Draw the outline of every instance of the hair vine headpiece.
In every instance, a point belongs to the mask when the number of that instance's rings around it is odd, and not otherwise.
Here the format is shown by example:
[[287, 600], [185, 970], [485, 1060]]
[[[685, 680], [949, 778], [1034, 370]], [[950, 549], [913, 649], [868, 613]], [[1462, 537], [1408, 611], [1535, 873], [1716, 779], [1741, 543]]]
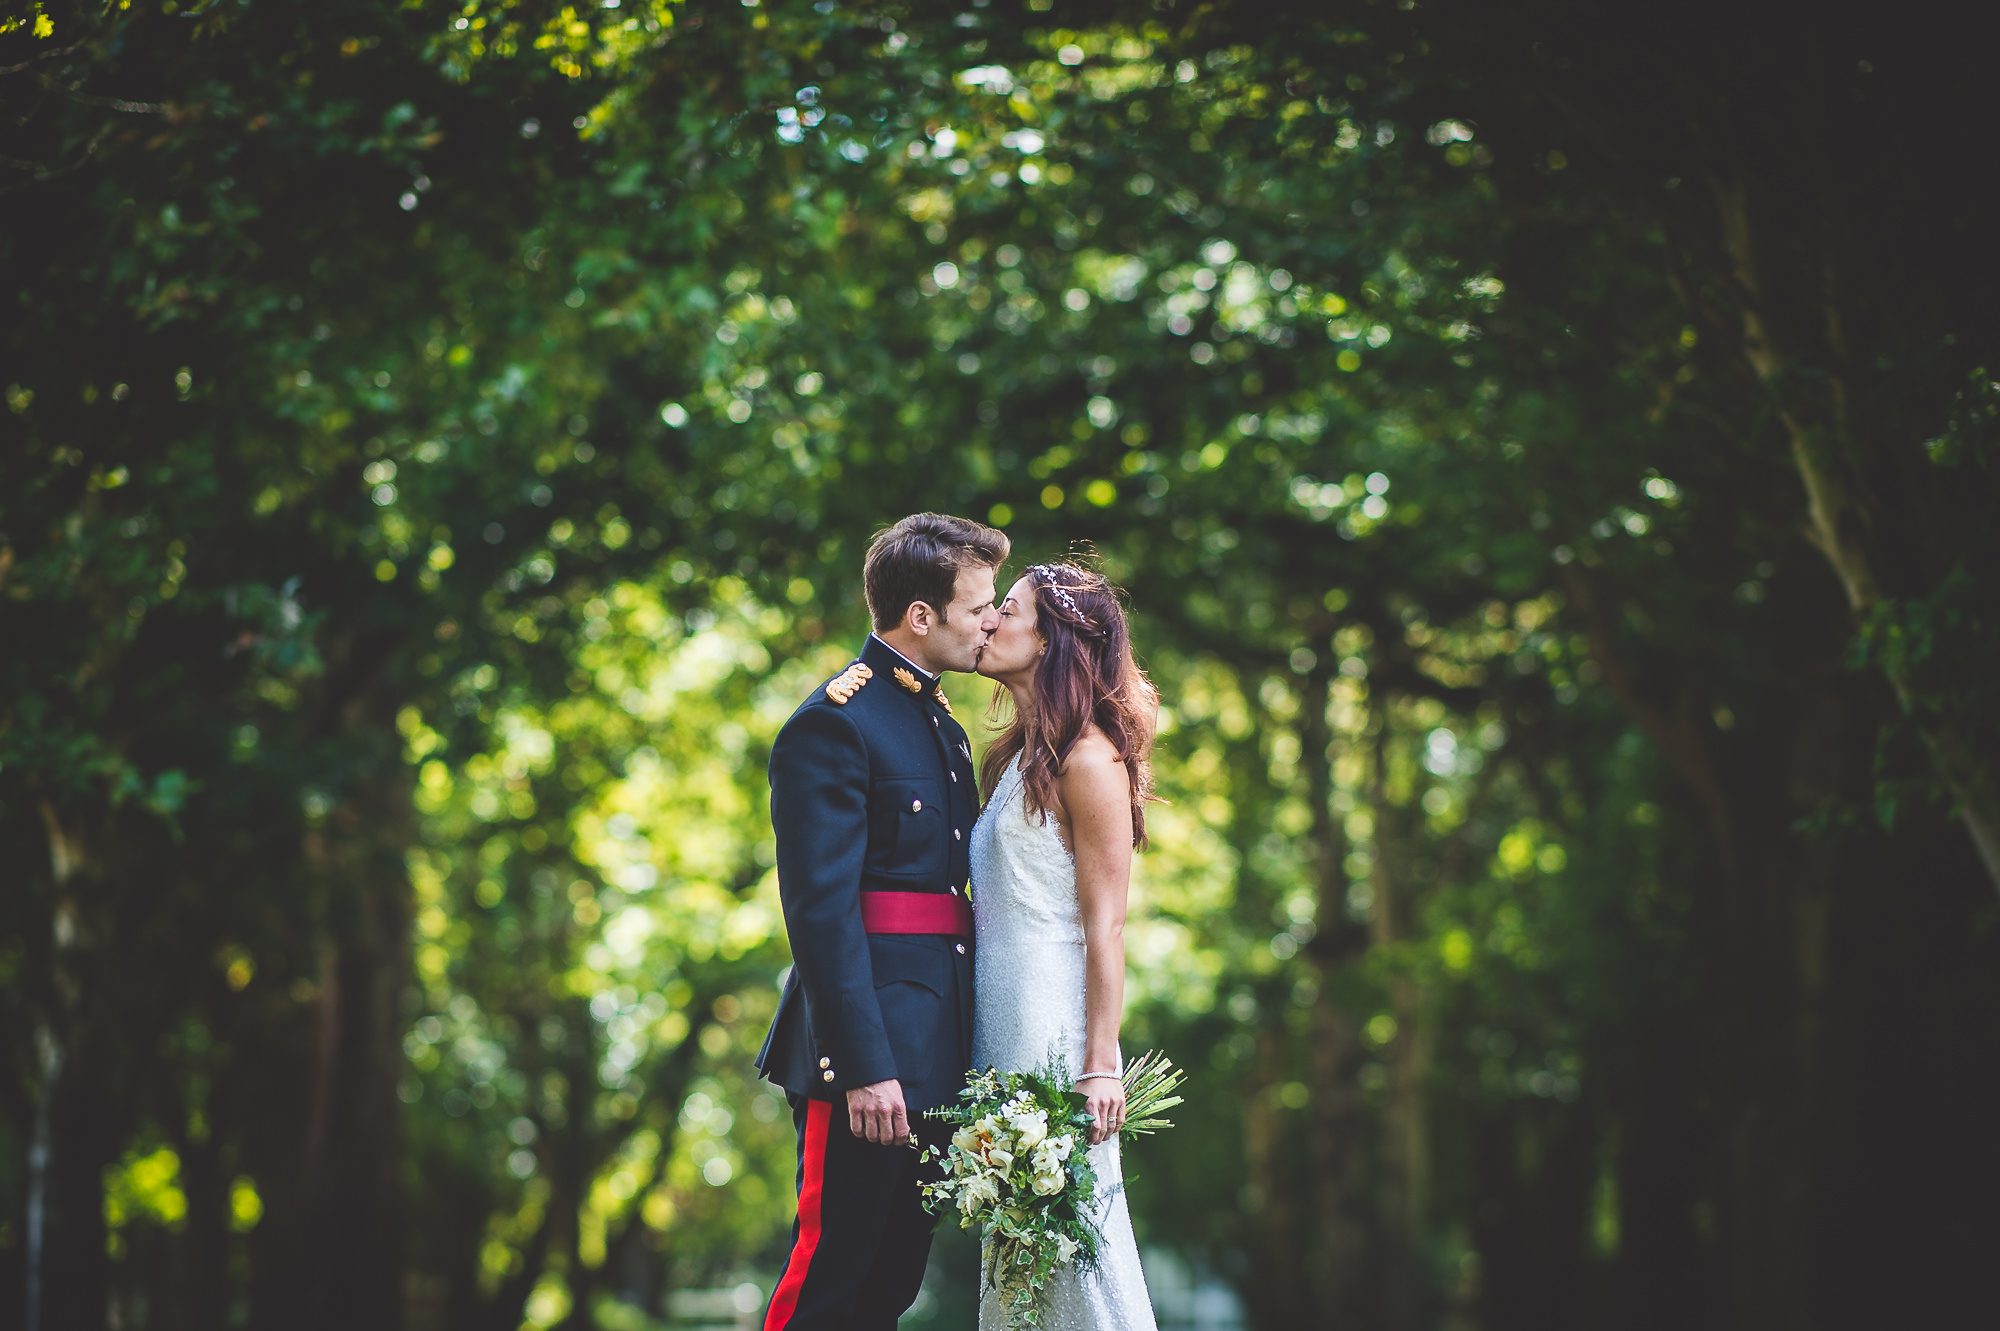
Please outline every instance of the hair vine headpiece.
[[1037, 579], [1038, 583], [1049, 590], [1081, 625], [1085, 630], [1096, 636], [1102, 636], [1104, 631], [1096, 626], [1081, 610], [1071, 594], [1071, 590], [1054, 580], [1057, 565], [1040, 564], [1031, 567], [1028, 572]]

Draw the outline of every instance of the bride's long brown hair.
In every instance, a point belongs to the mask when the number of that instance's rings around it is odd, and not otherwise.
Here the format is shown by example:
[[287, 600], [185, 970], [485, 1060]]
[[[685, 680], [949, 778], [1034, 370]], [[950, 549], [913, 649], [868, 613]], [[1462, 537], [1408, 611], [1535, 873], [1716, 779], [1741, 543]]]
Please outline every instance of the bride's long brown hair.
[[[1158, 705], [1158, 693], [1134, 660], [1121, 594], [1103, 576], [1074, 562], [1036, 565], [1027, 571], [1035, 599], [1037, 631], [1046, 644], [1031, 683], [1032, 711], [1014, 714], [983, 756], [980, 781], [989, 796], [1015, 757], [1022, 757], [1023, 780], [1029, 811], [1045, 816], [1057, 807], [1059, 772], [1092, 721], [1113, 744], [1128, 772], [1134, 847], [1145, 845], [1145, 802], [1151, 797], [1152, 781], [1149, 757]], [[997, 686], [994, 702], [995, 716], [1008, 692]]]

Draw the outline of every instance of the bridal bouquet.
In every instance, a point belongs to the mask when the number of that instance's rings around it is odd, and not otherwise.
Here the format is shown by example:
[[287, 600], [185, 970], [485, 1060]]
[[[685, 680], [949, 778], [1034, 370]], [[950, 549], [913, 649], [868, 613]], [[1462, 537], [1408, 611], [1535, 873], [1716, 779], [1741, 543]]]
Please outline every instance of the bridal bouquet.
[[[972, 1076], [958, 1104], [931, 1110], [927, 1116], [958, 1126], [947, 1149], [926, 1151], [925, 1159], [942, 1158], [946, 1177], [924, 1185], [925, 1205], [933, 1214], [955, 1207], [962, 1228], [984, 1227], [986, 1234], [985, 1278], [1000, 1292], [1010, 1314], [1026, 1327], [1038, 1326], [1040, 1293], [1059, 1269], [1095, 1267], [1100, 1236], [1091, 1217], [1098, 1185], [1087, 1154], [1090, 1117], [1062, 1059], [1056, 1058], [1035, 1072], [1005, 1072], [991, 1068]], [[1121, 1136], [1144, 1135], [1172, 1125], [1162, 1114], [1182, 1101], [1174, 1092], [1185, 1075], [1157, 1052], [1130, 1062], [1123, 1074], [1127, 1115]]]

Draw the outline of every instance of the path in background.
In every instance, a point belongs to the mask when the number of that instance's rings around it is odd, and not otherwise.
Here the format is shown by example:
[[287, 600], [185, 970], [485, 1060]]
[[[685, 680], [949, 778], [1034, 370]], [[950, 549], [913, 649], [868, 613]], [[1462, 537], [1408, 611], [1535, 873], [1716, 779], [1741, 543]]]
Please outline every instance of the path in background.
[[[1244, 1308], [1235, 1291], [1213, 1273], [1191, 1264], [1170, 1249], [1148, 1248], [1141, 1252], [1148, 1285], [1161, 1331], [1244, 1331]], [[920, 1296], [900, 1325], [910, 1331], [970, 1331], [976, 1324], [976, 1249], [971, 1236], [951, 1229], [939, 1234]], [[679, 1290], [669, 1294], [667, 1325], [675, 1331], [757, 1331], [772, 1281], [767, 1277], [708, 1289]], [[659, 1323], [640, 1323], [632, 1331], [649, 1331]]]

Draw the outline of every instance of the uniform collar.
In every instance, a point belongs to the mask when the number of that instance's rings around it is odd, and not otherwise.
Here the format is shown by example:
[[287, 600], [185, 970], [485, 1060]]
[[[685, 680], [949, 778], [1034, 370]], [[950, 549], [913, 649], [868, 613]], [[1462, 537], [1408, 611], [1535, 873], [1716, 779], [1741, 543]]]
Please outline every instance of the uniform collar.
[[[860, 660], [878, 674], [886, 675], [894, 682], [898, 690], [921, 698], [936, 696], [939, 686], [939, 677], [923, 669], [872, 632], [864, 645]], [[905, 677], [917, 686], [914, 690], [901, 681]]]

